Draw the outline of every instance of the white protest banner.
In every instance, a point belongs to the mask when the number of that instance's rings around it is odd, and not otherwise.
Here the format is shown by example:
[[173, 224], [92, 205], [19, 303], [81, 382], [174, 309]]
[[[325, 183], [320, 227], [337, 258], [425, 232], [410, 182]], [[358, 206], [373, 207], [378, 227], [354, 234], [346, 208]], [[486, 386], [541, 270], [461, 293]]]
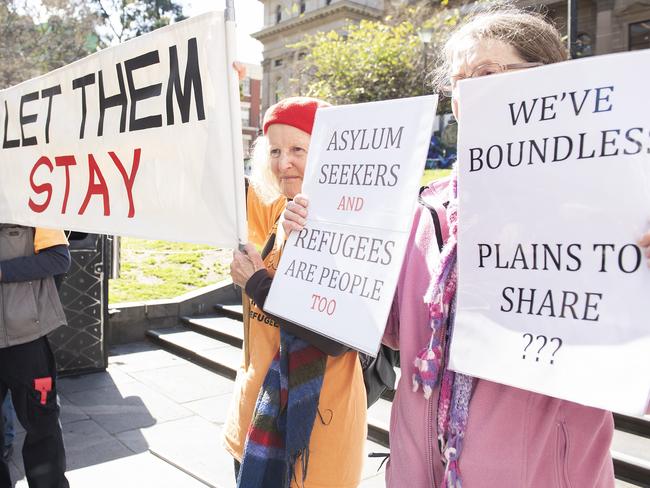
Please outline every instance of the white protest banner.
[[230, 247], [246, 240], [244, 190], [238, 84], [231, 63], [234, 47], [227, 34], [233, 23], [225, 21], [223, 12], [216, 11], [184, 21], [94, 54], [65, 67], [0, 92], [0, 131], [2, 135], [0, 154], [0, 222], [179, 241], [198, 242]]
[[316, 114], [302, 191], [310, 197], [308, 222], [300, 233], [293, 233], [288, 239], [265, 306], [265, 310], [371, 355], [377, 353], [392, 301], [412, 222], [413, 211], [431, 135], [437, 100], [436, 96], [430, 96], [319, 109]]
[[630, 414], [644, 413], [650, 396], [650, 269], [636, 242], [650, 227], [650, 50], [584, 59], [460, 83], [459, 169], [459, 283], [457, 316], [451, 344], [450, 368], [465, 374], [587, 405]]

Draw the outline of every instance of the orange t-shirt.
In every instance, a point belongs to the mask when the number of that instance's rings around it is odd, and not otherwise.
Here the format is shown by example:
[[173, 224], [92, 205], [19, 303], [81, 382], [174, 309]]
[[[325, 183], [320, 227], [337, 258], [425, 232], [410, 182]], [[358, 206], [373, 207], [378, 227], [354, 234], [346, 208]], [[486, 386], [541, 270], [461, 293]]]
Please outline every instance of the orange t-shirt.
[[63, 231], [43, 228], [35, 228], [34, 239], [34, 251], [37, 253], [44, 249], [58, 245], [68, 245], [68, 241]]
[[[356, 352], [351, 351], [337, 357], [328, 357], [319, 402], [318, 411], [310, 439], [309, 452], [308, 475], [303, 488], [355, 488], [360, 483], [365, 439], [367, 434], [366, 405], [366, 394], [359, 360]], [[258, 395], [273, 357], [279, 348], [280, 338], [279, 327], [264, 312], [245, 296], [249, 303], [248, 316], [244, 317], [245, 337], [244, 358], [238, 372], [230, 409], [224, 428], [224, 440], [226, 449], [238, 460], [242, 460], [247, 431], [251, 422]], [[267, 268], [273, 273], [277, 268], [284, 239], [278, 236], [276, 244], [264, 261]], [[296, 463], [296, 480], [302, 480], [301, 460]], [[298, 487], [294, 479], [291, 486]], [[276, 232], [277, 224], [271, 231]]]
[[248, 235], [249, 242], [253, 243], [257, 247], [262, 249], [272, 228], [278, 220], [286, 205], [286, 198], [282, 196], [270, 204], [266, 204], [261, 201], [254, 189], [253, 185], [249, 185], [247, 192], [247, 207]]

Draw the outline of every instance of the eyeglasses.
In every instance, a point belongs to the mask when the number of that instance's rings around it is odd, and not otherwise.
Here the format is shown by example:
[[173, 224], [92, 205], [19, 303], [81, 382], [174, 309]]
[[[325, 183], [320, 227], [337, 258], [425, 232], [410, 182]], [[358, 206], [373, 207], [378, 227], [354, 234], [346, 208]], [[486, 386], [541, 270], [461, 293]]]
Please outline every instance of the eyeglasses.
[[451, 97], [453, 92], [456, 90], [458, 82], [464, 79], [481, 77], [502, 73], [507, 71], [524, 69], [542, 66], [544, 63], [536, 62], [524, 62], [522, 63], [513, 63], [509, 64], [489, 63], [483, 64], [473, 69], [469, 76], [459, 74], [451, 76], [451, 83], [442, 87], [441, 94], [447, 97]]

